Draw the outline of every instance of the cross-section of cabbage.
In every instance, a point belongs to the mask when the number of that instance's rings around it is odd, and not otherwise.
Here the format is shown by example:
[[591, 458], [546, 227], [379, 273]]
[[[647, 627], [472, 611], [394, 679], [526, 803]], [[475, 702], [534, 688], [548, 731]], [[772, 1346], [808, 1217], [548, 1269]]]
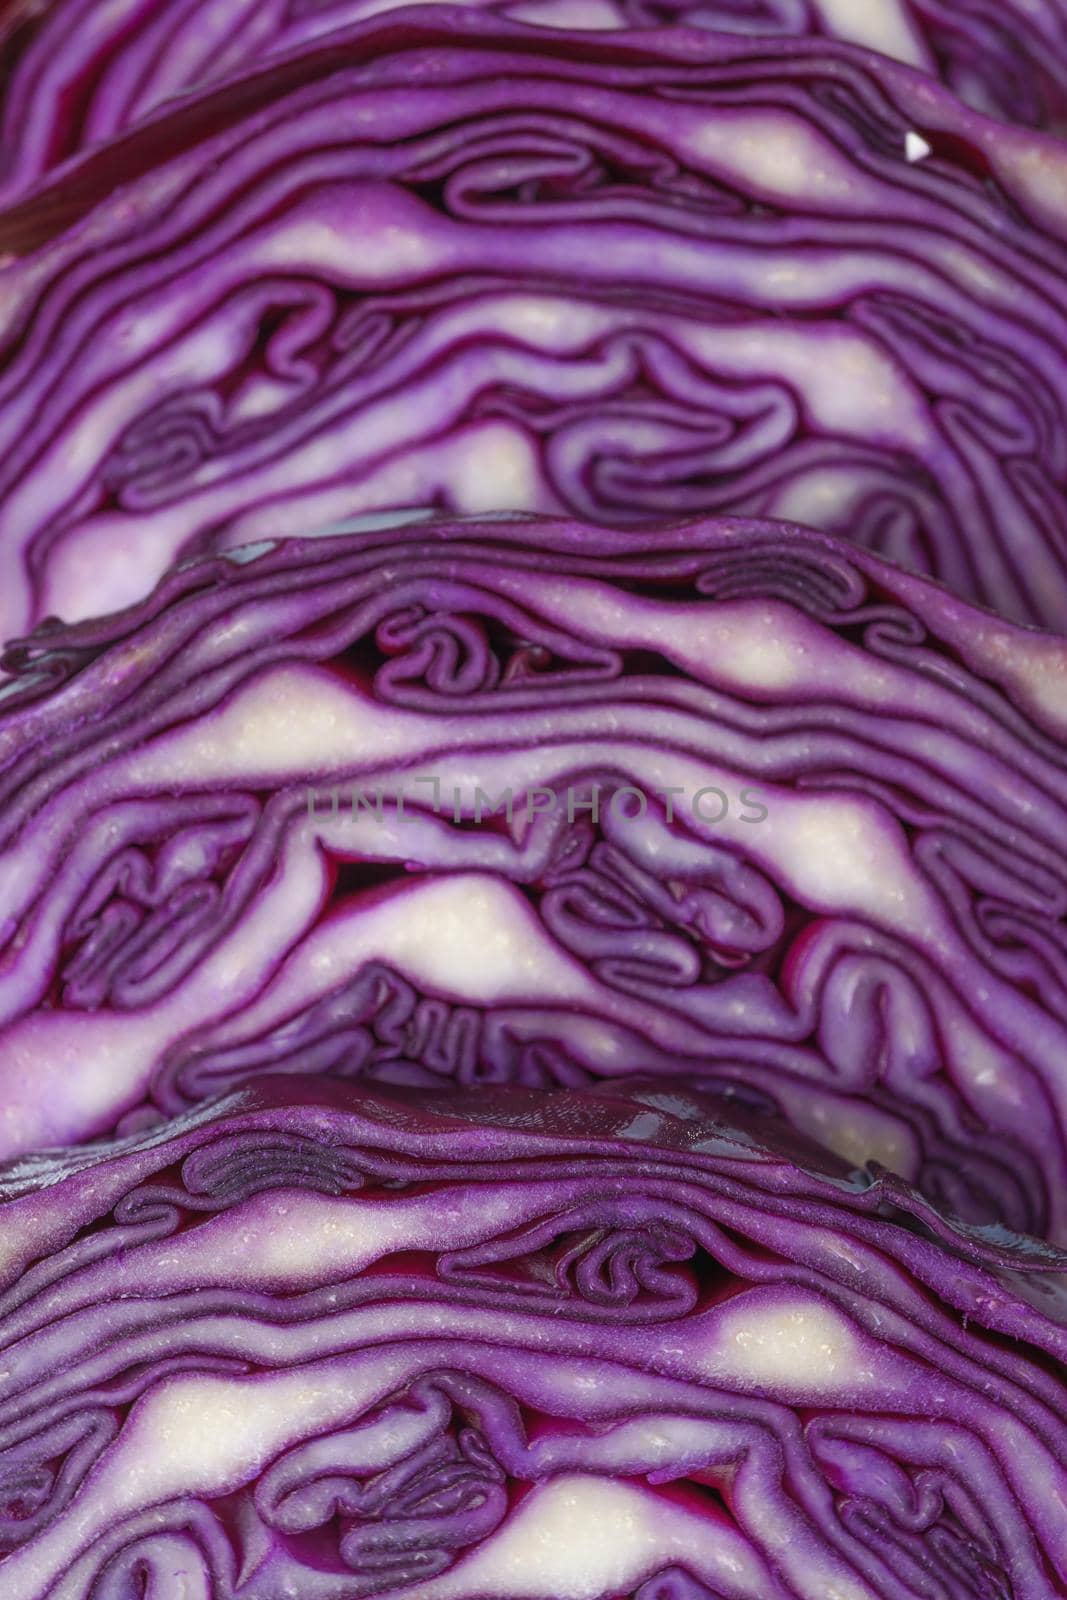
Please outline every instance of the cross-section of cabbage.
[[[88, 0], [53, 0], [46, 6], [10, 3], [0, 17], [0, 195], [6, 205], [29, 191], [62, 162], [148, 120], [172, 99], [221, 82], [233, 82], [380, 13], [401, 8], [400, 0], [208, 0], [192, 9], [181, 0], [114, 0], [105, 7]], [[578, 32], [617, 28], [658, 28], [668, 23], [766, 38], [835, 38], [940, 76], [969, 105], [1017, 123], [1062, 125], [1067, 107], [1067, 16], [1059, 0], [892, 0], [664, 0], [463, 0], [491, 29], [500, 18]]]
[[7, 917], [0, 972], [0, 1146], [8, 1155], [144, 1126], [267, 1069], [369, 1076], [418, 1086], [446, 1081], [571, 1085], [637, 1072], [687, 1074], [779, 1112], [851, 1161], [897, 1170], [960, 1214], [1060, 1237], [1065, 1229], [1067, 801], [1061, 641], [1010, 627], [819, 536], [762, 524], [689, 524], [642, 536], [523, 520], [409, 525], [200, 561], [176, 572], [144, 606], [105, 622], [43, 632], [7, 658], [16, 675], [0, 705], [0, 894]]
[[767, 40], [687, 31], [567, 34], [429, 6], [353, 25], [216, 93], [175, 100], [0, 218], [0, 388], [0, 639], [53, 615], [79, 620], [140, 599], [173, 561], [228, 539], [292, 536], [354, 514], [431, 504], [454, 513], [539, 511], [639, 529], [661, 517], [719, 513], [792, 519], [847, 537], [1017, 619], [1067, 628], [1067, 153], [1060, 142], [978, 116], [929, 77], [824, 39]]
[[1057, 1600], [1067, 1579], [1067, 1391], [1056, 1365], [1067, 1348], [1062, 1252], [1000, 1231], [951, 1224], [899, 1180], [855, 1181], [832, 1159], [733, 1127], [721, 1108], [678, 1091], [619, 1095], [491, 1089], [439, 1097], [271, 1076], [153, 1134], [51, 1164], [39, 1159], [1, 1174], [0, 1581], [5, 1600], [486, 1600], [992, 1600]]

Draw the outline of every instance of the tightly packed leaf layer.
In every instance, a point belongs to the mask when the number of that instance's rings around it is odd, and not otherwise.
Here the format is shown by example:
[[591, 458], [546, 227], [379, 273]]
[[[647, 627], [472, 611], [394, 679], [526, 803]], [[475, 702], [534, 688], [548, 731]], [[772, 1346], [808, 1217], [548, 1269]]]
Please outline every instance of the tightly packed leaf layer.
[[47, 631], [7, 657], [15, 675], [0, 706], [0, 895], [7, 912], [0, 978], [1, 1147], [10, 1154], [138, 1126], [269, 1070], [373, 1076], [412, 1085], [506, 1081], [551, 1087], [636, 1072], [687, 1073], [782, 1113], [856, 1164], [871, 1160], [903, 1174], [963, 1216], [1064, 1235], [1067, 829], [1062, 642], [976, 614], [941, 591], [820, 536], [764, 524], [685, 523], [644, 537], [515, 518], [493, 524], [436, 522], [234, 552], [180, 569], [147, 603], [111, 620]]
[[506, 1091], [407, 1100], [270, 1077], [155, 1137], [6, 1174], [3, 1225], [5, 1293], [0, 1301], [0, 1575], [6, 1600], [293, 1600], [356, 1600], [401, 1589], [412, 1600], [504, 1600], [926, 1600], [929, 1595], [1055, 1600], [1067, 1575], [1067, 1392], [1056, 1364], [1067, 1346], [1062, 1252], [947, 1224], [896, 1179], [872, 1186], [812, 1153], [778, 1149], [769, 1123], [761, 1139], [677, 1089], [615, 1097]]
[[[54, 0], [49, 6], [11, 5], [0, 23], [0, 195], [6, 203], [29, 189], [60, 162], [149, 118], [168, 101], [205, 85], [234, 79], [355, 23], [402, 6], [405, 0], [336, 0], [331, 4], [302, 5], [301, 0], [217, 0], [191, 7], [186, 0], [128, 0], [102, 7], [96, 0]], [[571, 30], [656, 27], [671, 24], [766, 37], [827, 36], [876, 51], [941, 77], [968, 104], [1009, 121], [1035, 125], [1062, 123], [1067, 104], [1067, 12], [1057, 0], [861, 0], [589, 0], [467, 0], [472, 9], [500, 18]]]
[[54, 613], [69, 619], [98, 614], [145, 595], [174, 558], [226, 542], [304, 533], [355, 514], [428, 504], [463, 513], [516, 510], [567, 514], [636, 530], [664, 516], [719, 512], [793, 519], [856, 540], [1014, 618], [1067, 626], [1067, 204], [1067, 157], [1060, 142], [982, 119], [925, 76], [830, 40], [755, 40], [693, 31], [576, 35], [432, 7], [350, 27], [219, 92], [182, 102], [77, 164], [62, 181], [0, 218], [0, 249], [17, 258], [0, 275], [0, 638]]

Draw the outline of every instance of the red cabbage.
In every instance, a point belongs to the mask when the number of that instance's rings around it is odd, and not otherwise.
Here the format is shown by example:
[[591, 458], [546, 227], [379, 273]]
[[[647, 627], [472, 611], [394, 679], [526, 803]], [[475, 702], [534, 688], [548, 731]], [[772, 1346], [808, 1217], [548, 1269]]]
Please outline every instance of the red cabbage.
[[16, 257], [0, 277], [0, 638], [54, 613], [74, 621], [142, 598], [174, 559], [228, 543], [304, 533], [356, 514], [427, 504], [462, 513], [526, 509], [639, 528], [666, 516], [724, 512], [802, 521], [857, 541], [1014, 618], [1067, 627], [1067, 310], [1067, 153], [1057, 140], [984, 120], [924, 75], [830, 40], [749, 40], [691, 30], [584, 34], [527, 28], [437, 6], [353, 26], [213, 94], [195, 96], [103, 146], [0, 220], [0, 249]]
[[2, 1174], [6, 1224], [0, 1326], [0, 1580], [6, 1600], [349, 1600], [399, 1591], [421, 1600], [897, 1600], [1058, 1600], [1067, 1582], [1066, 1254], [1005, 1233], [951, 1225], [897, 1179], [870, 1182], [731, 1123], [729, 1113], [677, 1090], [605, 1097], [510, 1090], [406, 1099], [275, 1077], [142, 1139]]
[[439, 522], [233, 552], [177, 569], [147, 602], [111, 619], [44, 629], [5, 658], [13, 675], [0, 702], [0, 902], [7, 912], [0, 972], [0, 1154], [144, 1127], [267, 1069], [378, 1078], [411, 1085], [504, 1081], [550, 1088], [636, 1072], [686, 1074], [778, 1112], [856, 1165], [872, 1160], [903, 1175], [958, 1214], [1063, 1238], [1067, 1232], [1067, 870], [1066, 643], [1004, 624], [873, 558], [798, 528], [707, 522], [633, 535], [520, 518], [492, 523]]
[[462, 8], [305, 0], [0, 0], [0, 1024], [0, 1600], [1062, 1600], [1067, 1586], [1067, 148], [1053, 136], [1067, 99], [1067, 5], [1061, 0], [496, 0]]
[[[50, 4], [10, 5], [0, 24], [0, 198], [9, 203], [64, 160], [145, 120], [167, 102], [199, 87], [244, 76], [252, 63], [265, 63], [376, 14], [397, 9], [405, 0], [342, 0], [312, 5], [303, 0], [217, 0], [191, 5], [188, 0], [130, 0], [103, 5], [97, 0], [55, 0]], [[473, 8], [492, 17], [567, 29], [643, 28], [674, 24], [766, 37], [828, 36], [878, 52], [940, 76], [966, 102], [985, 112], [1029, 125], [1062, 124], [1067, 106], [1067, 15], [1062, 0], [751, 0], [466, 0]]]

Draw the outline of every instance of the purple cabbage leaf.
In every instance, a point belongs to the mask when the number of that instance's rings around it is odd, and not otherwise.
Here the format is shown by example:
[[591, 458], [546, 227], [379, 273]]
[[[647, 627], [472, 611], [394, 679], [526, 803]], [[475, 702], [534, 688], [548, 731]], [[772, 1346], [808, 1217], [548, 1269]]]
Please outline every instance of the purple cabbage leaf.
[[868, 1184], [814, 1153], [802, 1160], [731, 1125], [729, 1110], [680, 1091], [598, 1095], [493, 1089], [436, 1098], [270, 1076], [150, 1135], [1, 1171], [4, 1290], [0, 1299], [0, 1584], [10, 1600], [355, 1600], [400, 1592], [411, 1600], [978, 1600], [1058, 1600], [1067, 1581], [1067, 1305], [1062, 1251], [949, 1223], [897, 1179]]
[[1064, 642], [971, 610], [942, 590], [820, 535], [766, 523], [685, 523], [641, 535], [522, 519], [420, 523], [204, 557], [174, 571], [148, 601], [110, 619], [45, 629], [7, 653], [10, 676], [0, 704], [0, 1086], [0, 1152], [7, 1156], [149, 1126], [268, 1070], [371, 1078], [416, 1087], [489, 1083], [571, 1087], [634, 1073], [686, 1075], [777, 1114], [851, 1163], [896, 1171], [959, 1216], [1067, 1237], [1067, 903]]
[[[11, 204], [64, 161], [145, 121], [168, 102], [208, 85], [238, 79], [254, 64], [265, 64], [380, 13], [397, 9], [405, 0], [336, 0], [331, 4], [309, 4], [304, 0], [216, 0], [191, 6], [188, 0], [127, 0], [102, 6], [97, 0], [55, 0], [50, 4], [9, 4], [0, 18], [0, 201]], [[970, 106], [1015, 123], [1062, 126], [1067, 105], [1067, 13], [1062, 0], [753, 0], [466, 0], [482, 16], [572, 30], [658, 27], [671, 24], [763, 37], [827, 36], [874, 51], [938, 76]]]
[[181, 100], [105, 144], [0, 219], [0, 517], [0, 639], [23, 633], [51, 614], [78, 621], [140, 600], [175, 560], [236, 543], [289, 536], [400, 508], [544, 513], [639, 529], [667, 517], [724, 513], [797, 521], [851, 539], [1012, 618], [1067, 629], [1067, 152], [1056, 139], [985, 120], [923, 74], [829, 39], [754, 39], [689, 30], [585, 34], [511, 25], [460, 9], [427, 7], [352, 25], [227, 87]]

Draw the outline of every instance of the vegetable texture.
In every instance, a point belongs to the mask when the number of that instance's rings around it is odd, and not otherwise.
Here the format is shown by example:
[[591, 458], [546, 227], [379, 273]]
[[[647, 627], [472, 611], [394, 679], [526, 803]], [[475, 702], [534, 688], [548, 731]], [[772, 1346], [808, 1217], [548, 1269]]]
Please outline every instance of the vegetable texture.
[[153, 1137], [10, 1174], [6, 1189], [0, 1418], [4, 1600], [353, 1600], [401, 1591], [412, 1600], [620, 1600], [926, 1600], [930, 1595], [1056, 1600], [1067, 1581], [1067, 1393], [1060, 1366], [1067, 1344], [1062, 1252], [949, 1224], [898, 1181], [866, 1179], [741, 1129], [684, 1093], [637, 1092], [626, 1098], [497, 1090], [418, 1102], [275, 1077]]
[[664, 516], [717, 512], [795, 519], [849, 537], [1014, 618], [1067, 627], [1067, 272], [1067, 153], [1058, 141], [982, 119], [925, 76], [829, 40], [761, 40], [694, 32], [578, 34], [510, 25], [465, 11], [429, 7], [351, 27], [216, 94], [196, 97], [109, 144], [0, 220], [0, 249], [16, 257], [0, 275], [0, 638], [54, 613], [74, 621], [141, 598], [174, 559], [220, 543], [297, 535], [357, 514], [427, 504], [454, 511], [527, 510], [639, 528]]
[[0, 992], [0, 1148], [8, 1155], [145, 1125], [267, 1069], [364, 1075], [415, 1085], [499, 1080], [551, 1087], [638, 1072], [689, 1074], [781, 1111], [854, 1164], [877, 1159], [967, 1217], [1065, 1236], [1067, 1111], [1065, 643], [1001, 623], [870, 557], [805, 531], [760, 524], [686, 523], [642, 536], [515, 518], [495, 523], [432, 523], [248, 549], [186, 565], [141, 606], [114, 619], [46, 630], [6, 659], [15, 672], [0, 707], [0, 898], [7, 914]]
[[[398, 9], [398, 0], [350, 0], [310, 6], [297, 0], [214, 0], [191, 7], [186, 0], [127, 0], [104, 6], [97, 0], [55, 0], [48, 6], [10, 6], [0, 25], [0, 82], [4, 83], [0, 131], [0, 197], [9, 203], [65, 159], [144, 121], [175, 97], [208, 84], [234, 79], [375, 14]], [[1067, 106], [1067, 10], [1056, 0], [817, 0], [597, 0], [469, 0], [482, 15], [573, 30], [648, 27], [677, 24], [763, 37], [821, 35], [866, 47], [939, 76], [970, 105], [1007, 120], [1035, 125], [1061, 121]]]

